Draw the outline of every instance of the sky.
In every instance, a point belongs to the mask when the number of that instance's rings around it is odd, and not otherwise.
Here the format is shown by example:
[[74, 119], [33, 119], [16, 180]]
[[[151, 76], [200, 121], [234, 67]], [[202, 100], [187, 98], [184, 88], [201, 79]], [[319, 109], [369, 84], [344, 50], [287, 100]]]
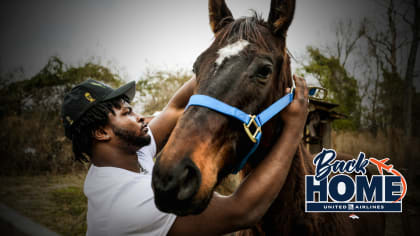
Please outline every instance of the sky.
[[[0, 2], [0, 72], [6, 72], [22, 66], [26, 76], [33, 76], [45, 65], [51, 56], [59, 56], [66, 64], [81, 65], [88, 61], [93, 61], [110, 67], [123, 76], [125, 80], [138, 80], [147, 69], [165, 69], [174, 70], [180, 68], [190, 70], [197, 56], [211, 44], [213, 36], [209, 26], [207, 0], [113, 0], [42, 0], [38, 1], [26, 0]], [[352, 19], [355, 23], [379, 10], [375, 0], [297, 0], [295, 16], [288, 33], [287, 44], [290, 51], [298, 58], [305, 53], [305, 48], [310, 45], [317, 46], [324, 46], [333, 42], [335, 37], [334, 26], [340, 20]], [[270, 4], [270, 0], [226, 0], [227, 4], [235, 17], [250, 16], [253, 9], [267, 19]], [[296, 67], [295, 63], [291, 66]]]

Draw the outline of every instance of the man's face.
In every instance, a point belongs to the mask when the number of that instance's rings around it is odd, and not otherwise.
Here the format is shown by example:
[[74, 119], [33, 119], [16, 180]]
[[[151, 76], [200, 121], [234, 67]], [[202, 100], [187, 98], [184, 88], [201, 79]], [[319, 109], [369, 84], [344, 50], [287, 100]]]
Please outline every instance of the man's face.
[[111, 113], [109, 115], [109, 123], [113, 133], [117, 139], [129, 148], [134, 148], [136, 150], [146, 145], [150, 144], [151, 138], [149, 134], [147, 134], [148, 130], [147, 124], [144, 119], [139, 115], [132, 111], [132, 109], [130, 105], [124, 102], [122, 104], [120, 109], [114, 108], [115, 116]]

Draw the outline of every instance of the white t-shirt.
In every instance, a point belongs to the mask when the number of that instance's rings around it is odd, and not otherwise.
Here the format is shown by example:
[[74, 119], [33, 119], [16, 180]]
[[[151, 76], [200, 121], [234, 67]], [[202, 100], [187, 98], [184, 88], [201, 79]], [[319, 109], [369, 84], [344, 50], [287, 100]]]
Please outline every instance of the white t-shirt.
[[154, 194], [151, 185], [151, 175], [154, 163], [153, 158], [156, 153], [156, 143], [149, 128], [149, 134], [151, 137], [151, 143], [140, 149], [137, 153], [139, 161], [145, 172], [139, 173], [132, 172], [124, 169], [113, 167], [97, 167], [92, 164], [85, 179], [84, 188], [84, 192], [88, 199], [87, 226], [87, 231], [86, 235], [93, 236], [141, 235], [166, 235], [175, 220], [176, 215], [164, 213], [158, 210], [154, 202]]

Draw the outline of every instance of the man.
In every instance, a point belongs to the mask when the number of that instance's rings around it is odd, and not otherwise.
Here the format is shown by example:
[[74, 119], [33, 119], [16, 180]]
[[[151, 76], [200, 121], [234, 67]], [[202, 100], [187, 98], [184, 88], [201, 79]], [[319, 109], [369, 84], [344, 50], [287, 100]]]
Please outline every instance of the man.
[[170, 101], [164, 110], [147, 124], [144, 118], [133, 112], [129, 104], [135, 93], [135, 83], [131, 82], [115, 90], [97, 81], [90, 79], [73, 88], [64, 98], [62, 113], [66, 136], [71, 139], [76, 160], [90, 161], [91, 165], [85, 180], [84, 192], [88, 199], [87, 225], [88, 225], [87, 235], [218, 235], [253, 226], [264, 214], [283, 186], [294, 154], [300, 140], [307, 114], [308, 94], [305, 81], [301, 78], [294, 77], [297, 86], [294, 101], [280, 114], [285, 123], [283, 133], [269, 154], [243, 182], [235, 193], [227, 197], [221, 196], [215, 193], [207, 209], [199, 215], [181, 217], [161, 212], [155, 207], [151, 182], [151, 176], [153, 165], [153, 158], [162, 148], [166, 139], [170, 134], [194, 90], [196, 82], [194, 77], [182, 86]]

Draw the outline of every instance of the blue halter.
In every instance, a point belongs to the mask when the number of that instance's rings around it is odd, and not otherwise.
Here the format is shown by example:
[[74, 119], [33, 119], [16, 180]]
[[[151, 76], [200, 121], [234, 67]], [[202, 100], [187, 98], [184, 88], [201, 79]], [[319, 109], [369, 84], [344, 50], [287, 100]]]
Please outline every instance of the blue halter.
[[[252, 148], [248, 154], [244, 157], [239, 165], [231, 172], [235, 174], [242, 169], [245, 164], [250, 156], [254, 153], [258, 146], [260, 142], [262, 134], [261, 128], [264, 124], [281, 111], [293, 101], [293, 92], [287, 94], [278, 100], [263, 111], [257, 115], [251, 115], [246, 113], [241, 110], [231, 106], [212, 97], [205, 95], [198, 94], [191, 96], [189, 102], [184, 110], [191, 106], [200, 106], [205, 107], [218, 112], [237, 119], [243, 122], [244, 129], [247, 134], [251, 140], [254, 144]], [[251, 125], [254, 125], [256, 131], [252, 134], [250, 130]]]

